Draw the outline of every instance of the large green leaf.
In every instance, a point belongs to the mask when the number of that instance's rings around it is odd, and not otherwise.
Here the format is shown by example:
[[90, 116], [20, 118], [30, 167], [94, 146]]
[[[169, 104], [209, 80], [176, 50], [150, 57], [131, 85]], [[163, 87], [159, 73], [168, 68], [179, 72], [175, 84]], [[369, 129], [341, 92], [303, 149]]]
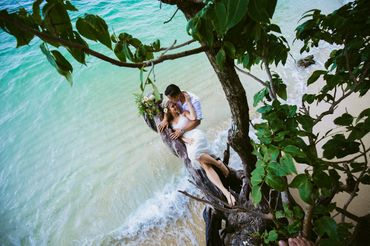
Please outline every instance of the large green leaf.
[[227, 15], [226, 17], [227, 21], [227, 28], [229, 29], [233, 27], [241, 21], [242, 19], [246, 14], [247, 13], [249, 0], [223, 0], [224, 3], [226, 7]]
[[326, 216], [319, 218], [314, 222], [314, 229], [318, 234], [318, 235], [322, 236], [325, 234], [326, 234], [331, 238], [336, 238], [337, 236], [337, 225], [333, 218]]
[[43, 23], [46, 29], [52, 34], [59, 37], [63, 37], [67, 36], [72, 35], [72, 26], [71, 21], [65, 6], [62, 2], [54, 1], [50, 2], [47, 2], [44, 6], [42, 10], [44, 19]]
[[327, 73], [327, 71], [321, 70], [318, 70], [314, 71], [307, 81], [307, 85], [309, 85], [313, 83], [322, 75]]
[[260, 101], [261, 102], [269, 93], [267, 88], [263, 88], [263, 89], [256, 93], [253, 98], [254, 102], [253, 100], [253, 106], [256, 107]]
[[251, 194], [252, 200], [254, 204], [255, 205], [259, 203], [260, 203], [261, 199], [262, 199], [261, 186], [253, 186], [252, 189]]
[[[13, 24], [6, 21], [0, 21], [0, 27], [6, 32], [7, 32], [15, 37], [17, 41], [17, 48], [21, 46], [29, 44], [29, 42], [33, 39], [34, 35], [30, 32], [23, 31]], [[33, 18], [28, 14], [24, 8], [20, 8], [19, 13], [14, 13], [10, 14], [5, 10], [1, 10], [0, 12], [0, 16], [6, 20], [7, 19], [12, 21], [13, 22], [17, 22], [30, 27], [34, 27]]]
[[[84, 51], [78, 48], [75, 48], [67, 47], [67, 49], [74, 58], [79, 62], [86, 65], [85, 58], [86, 56]], [[82, 45], [86, 47], [88, 47], [88, 45], [76, 31], [73, 31], [73, 35], [72, 35], [70, 40], [75, 43], [81, 44]]]
[[349, 115], [351, 114], [345, 113], [344, 114], [334, 120], [334, 122], [336, 125], [349, 126], [351, 123], [352, 125], [353, 120], [353, 116]]
[[100, 42], [106, 46], [110, 49], [112, 49], [111, 41], [110, 36], [108, 29], [108, 27], [104, 20], [100, 17], [96, 15], [88, 14], [86, 14], [83, 18], [81, 17], [78, 18], [76, 23], [76, 27], [79, 33], [83, 36], [89, 39]]
[[311, 204], [312, 202], [312, 194], [313, 186], [310, 180], [306, 174], [300, 174], [296, 176], [290, 184], [289, 186], [294, 188], [298, 188], [298, 189], [301, 199], [307, 203]]
[[282, 191], [286, 190], [287, 186], [286, 182], [285, 181], [282, 177], [277, 176], [274, 174], [269, 172], [266, 176], [265, 181], [269, 186], [278, 191]]
[[263, 180], [265, 175], [265, 170], [261, 160], [259, 160], [256, 165], [256, 168], [252, 171], [251, 176], [252, 174], [251, 181], [252, 186], [256, 186], [260, 184]]
[[46, 56], [50, 64], [57, 69], [58, 72], [65, 77], [71, 86], [72, 86], [73, 82], [71, 74], [72, 74], [73, 70], [72, 66], [64, 57], [59, 51], [55, 50], [49, 51], [45, 43], [41, 43], [40, 47], [42, 51]]
[[286, 154], [280, 159], [280, 163], [283, 169], [286, 170], [287, 174], [297, 173], [297, 172], [293, 159], [290, 154]]
[[120, 41], [115, 45], [114, 52], [115, 54], [120, 61], [125, 62], [126, 62], [126, 57], [124, 52], [123, 51], [123, 46], [122, 41]]
[[261, 22], [259, 21], [265, 22], [269, 22], [270, 15], [269, 14], [268, 7], [270, 3], [266, 1], [258, 0], [250, 0], [249, 3], [248, 15], [254, 20], [257, 22]]

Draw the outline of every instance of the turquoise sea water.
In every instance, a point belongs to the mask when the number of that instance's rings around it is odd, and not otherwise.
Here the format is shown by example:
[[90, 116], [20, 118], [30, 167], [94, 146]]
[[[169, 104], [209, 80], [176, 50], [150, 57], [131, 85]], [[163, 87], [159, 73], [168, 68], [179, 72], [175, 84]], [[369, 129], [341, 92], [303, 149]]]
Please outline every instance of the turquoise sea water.
[[[189, 185], [182, 165], [161, 142], [157, 135], [149, 130], [136, 111], [133, 94], [139, 90], [139, 72], [134, 69], [118, 68], [89, 56], [87, 67], [74, 62], [74, 84], [72, 88], [48, 63], [38, 47], [39, 41], [33, 40], [29, 46], [15, 49], [15, 39], [0, 30], [0, 239], [0, 245], [79, 245], [83, 244], [164, 245], [195, 245], [204, 243], [203, 224], [199, 217], [203, 205], [192, 203], [178, 193], [178, 189], [193, 189]], [[71, 14], [74, 18], [87, 12], [103, 16], [110, 27], [110, 31], [118, 33], [125, 31], [149, 43], [159, 38], [164, 46], [169, 46], [175, 39], [179, 43], [190, 40], [185, 31], [186, 20], [179, 12], [169, 24], [163, 24], [176, 9], [172, 6], [162, 5], [161, 9], [158, 1], [147, 0], [113, 1], [72, 1], [81, 12]], [[205, 56], [201, 54], [157, 65], [155, 71], [158, 88], [163, 91], [167, 84], [174, 82], [184, 89], [194, 92], [201, 98], [205, 117], [202, 126], [211, 140], [213, 149], [222, 154], [230, 114], [221, 88]], [[293, 29], [302, 13], [311, 8], [324, 8], [327, 12], [340, 6], [341, 1], [287, 1], [280, 1], [274, 20], [281, 25], [284, 33], [290, 41], [294, 38]], [[293, 99], [291, 103], [304, 92], [303, 80], [308, 76], [309, 71], [299, 71], [291, 60], [288, 69], [282, 72], [290, 85], [289, 92]], [[1, 8], [17, 9], [20, 3], [30, 7], [31, 1], [8, 1], [0, 3]], [[245, 77], [241, 76], [250, 98], [259, 87]], [[111, 51], [92, 42], [91, 47], [114, 57]], [[313, 51], [319, 57], [325, 47]], [[237, 157], [233, 157], [233, 165], [238, 165]], [[293, 45], [293, 55], [298, 53]]]

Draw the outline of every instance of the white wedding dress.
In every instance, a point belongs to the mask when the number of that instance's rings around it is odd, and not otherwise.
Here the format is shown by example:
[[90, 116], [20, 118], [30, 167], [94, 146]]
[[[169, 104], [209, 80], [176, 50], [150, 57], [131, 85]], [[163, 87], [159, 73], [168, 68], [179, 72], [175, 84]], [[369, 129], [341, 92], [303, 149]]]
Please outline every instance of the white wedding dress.
[[[201, 130], [195, 128], [193, 130], [185, 132], [183, 136], [189, 139], [193, 139], [193, 142], [191, 144], [185, 143], [187, 150], [188, 156], [191, 161], [194, 168], [199, 169], [201, 168], [198, 158], [203, 154], [211, 154], [211, 152], [209, 148], [208, 147], [208, 142], [205, 133]], [[181, 129], [185, 127], [189, 121], [190, 120], [186, 117], [180, 114], [179, 118], [180, 117], [177, 123], [176, 124], [172, 124], [172, 128], [175, 129]]]

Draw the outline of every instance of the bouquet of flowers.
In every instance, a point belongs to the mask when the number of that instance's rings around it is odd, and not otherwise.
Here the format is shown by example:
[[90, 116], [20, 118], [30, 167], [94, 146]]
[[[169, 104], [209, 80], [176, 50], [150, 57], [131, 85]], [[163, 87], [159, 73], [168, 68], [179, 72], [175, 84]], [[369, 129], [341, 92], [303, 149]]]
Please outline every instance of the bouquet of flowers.
[[138, 107], [139, 113], [140, 115], [148, 117], [149, 119], [153, 119], [154, 116], [160, 113], [160, 110], [158, 105], [161, 101], [161, 100], [160, 96], [151, 94], [149, 96], [145, 96], [141, 93], [142, 94], [135, 94], [137, 107]]

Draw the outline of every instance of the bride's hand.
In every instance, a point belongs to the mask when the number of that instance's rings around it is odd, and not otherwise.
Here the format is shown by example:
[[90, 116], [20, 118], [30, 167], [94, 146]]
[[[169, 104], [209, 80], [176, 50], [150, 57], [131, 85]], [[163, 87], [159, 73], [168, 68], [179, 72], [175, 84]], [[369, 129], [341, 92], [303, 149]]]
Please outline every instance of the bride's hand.
[[170, 138], [173, 139], [177, 139], [182, 136], [184, 132], [180, 129], [176, 129], [175, 131], [170, 134]]

